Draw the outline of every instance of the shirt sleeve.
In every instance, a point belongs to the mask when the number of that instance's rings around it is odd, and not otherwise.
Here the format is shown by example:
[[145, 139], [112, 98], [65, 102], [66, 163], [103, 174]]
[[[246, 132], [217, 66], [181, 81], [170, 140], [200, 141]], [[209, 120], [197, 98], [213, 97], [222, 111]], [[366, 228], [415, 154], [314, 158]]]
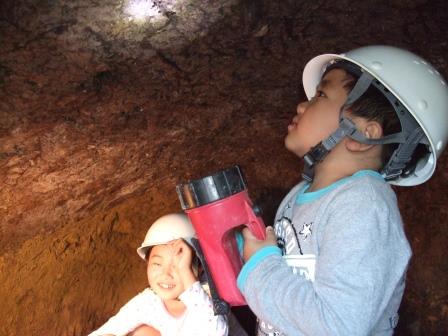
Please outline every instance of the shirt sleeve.
[[[385, 309], [396, 287], [401, 281], [410, 257], [410, 250], [406, 239], [401, 230], [401, 220], [397, 209], [380, 200], [371, 201], [367, 195], [361, 194], [339, 199], [332, 203], [324, 229], [319, 234], [319, 252], [316, 264], [315, 282], [313, 282], [298, 274], [294, 274], [281, 256], [274, 254], [268, 255], [249, 271], [245, 282], [238, 285], [251, 308], [259, 318], [285, 334], [326, 335], [368, 335]], [[364, 197], [363, 201], [352, 201], [355, 196]]]
[[121, 308], [117, 314], [109, 319], [104, 325], [87, 336], [98, 336], [108, 334], [112, 334], [118, 336], [126, 335], [144, 323], [142, 316], [142, 308], [147, 306], [151, 304], [148, 300], [148, 296], [147, 289], [133, 298]]
[[222, 315], [214, 315], [212, 300], [198, 281], [196, 282], [178, 297], [187, 307], [187, 312], [186, 323], [188, 323], [187, 329], [188, 329], [191, 335], [200, 336], [228, 336], [228, 324], [227, 317]]

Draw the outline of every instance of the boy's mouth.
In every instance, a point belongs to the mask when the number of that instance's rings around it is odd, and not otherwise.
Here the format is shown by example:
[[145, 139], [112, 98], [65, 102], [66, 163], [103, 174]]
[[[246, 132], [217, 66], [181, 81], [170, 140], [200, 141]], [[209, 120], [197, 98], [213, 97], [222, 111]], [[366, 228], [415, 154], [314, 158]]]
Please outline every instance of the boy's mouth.
[[287, 128], [288, 130], [288, 132], [296, 128], [297, 124], [297, 122], [293, 119], [290, 123]]

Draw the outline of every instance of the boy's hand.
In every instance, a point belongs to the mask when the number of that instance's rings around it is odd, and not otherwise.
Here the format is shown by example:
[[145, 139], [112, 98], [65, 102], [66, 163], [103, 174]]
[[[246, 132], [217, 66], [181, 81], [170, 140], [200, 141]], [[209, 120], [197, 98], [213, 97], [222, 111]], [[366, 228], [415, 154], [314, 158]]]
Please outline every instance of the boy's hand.
[[268, 226], [266, 229], [266, 240], [258, 240], [246, 226], [242, 231], [242, 233], [244, 240], [243, 258], [245, 262], [254, 254], [259, 250], [265, 247], [270, 246], [277, 246], [276, 241], [276, 236], [272, 227]]

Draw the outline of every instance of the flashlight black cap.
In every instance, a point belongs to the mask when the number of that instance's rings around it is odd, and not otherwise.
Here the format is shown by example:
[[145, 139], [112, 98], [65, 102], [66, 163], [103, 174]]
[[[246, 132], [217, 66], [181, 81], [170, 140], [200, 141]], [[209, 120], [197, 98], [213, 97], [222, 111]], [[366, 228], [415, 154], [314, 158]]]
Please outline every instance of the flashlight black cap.
[[185, 183], [177, 184], [176, 189], [183, 211], [201, 206], [229, 197], [246, 189], [246, 185], [240, 167], [236, 165], [230, 168], [225, 169], [205, 177]]

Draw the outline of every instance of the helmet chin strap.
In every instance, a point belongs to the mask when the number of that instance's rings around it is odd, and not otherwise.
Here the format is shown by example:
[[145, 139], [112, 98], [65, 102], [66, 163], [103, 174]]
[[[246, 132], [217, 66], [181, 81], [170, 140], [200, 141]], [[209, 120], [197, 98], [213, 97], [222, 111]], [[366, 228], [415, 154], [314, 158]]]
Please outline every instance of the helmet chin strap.
[[[304, 163], [303, 178], [308, 181], [312, 181], [314, 176], [314, 169], [316, 164], [322, 161], [331, 150], [345, 137], [349, 137], [361, 143], [368, 144], [385, 144], [398, 143], [399, 145], [392, 155], [386, 165], [382, 168], [381, 173], [386, 180], [391, 180], [396, 178], [402, 174], [411, 158], [414, 151], [419, 143], [429, 144], [421, 128], [409, 112], [393, 94], [371, 75], [367, 72], [363, 72], [353, 64], [345, 62], [342, 67], [350, 73], [360, 74], [359, 78], [340, 110], [340, 119], [339, 126], [329, 137], [310, 149], [304, 156]], [[389, 101], [394, 109], [399, 119], [401, 126], [401, 132], [385, 136], [379, 139], [370, 139], [365, 137], [356, 127], [352, 120], [342, 116], [344, 111], [366, 92], [370, 85], [372, 85], [381, 91]]]
[[342, 117], [343, 111], [365, 93], [374, 79], [369, 73], [364, 72], [358, 80], [345, 101], [340, 110], [340, 119], [339, 126], [328, 138], [311, 148], [311, 150], [304, 155], [304, 160], [305, 164], [303, 173], [303, 177], [305, 180], [312, 181], [314, 174], [314, 166], [323, 160], [330, 151], [346, 136], [351, 136], [358, 131], [354, 123], [349, 118]]

